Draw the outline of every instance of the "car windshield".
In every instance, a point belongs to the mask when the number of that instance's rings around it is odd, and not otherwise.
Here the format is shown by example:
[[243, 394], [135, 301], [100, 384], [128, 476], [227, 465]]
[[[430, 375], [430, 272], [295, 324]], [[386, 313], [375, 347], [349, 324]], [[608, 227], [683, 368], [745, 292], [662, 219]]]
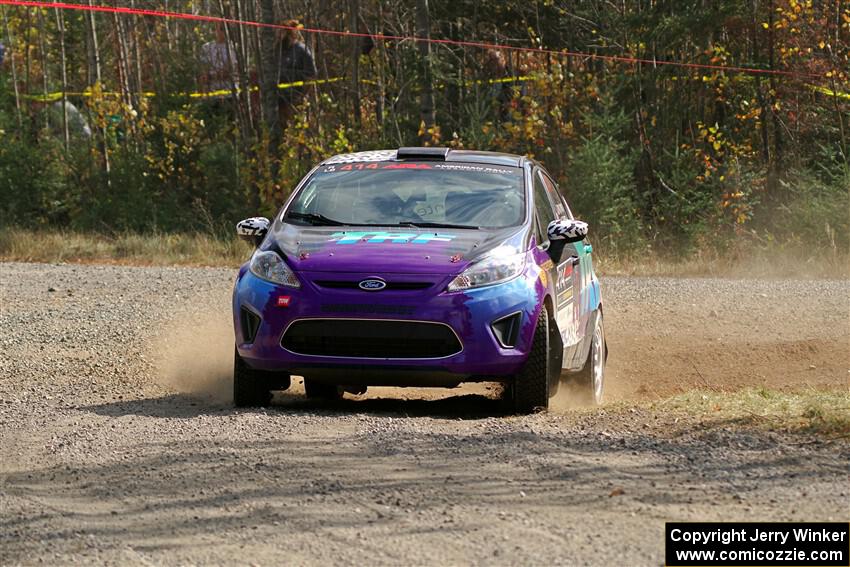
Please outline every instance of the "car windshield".
[[468, 164], [422, 162], [362, 162], [321, 166], [314, 174], [292, 202], [285, 215], [286, 222], [308, 225], [408, 226], [470, 228], [503, 228], [521, 224], [525, 216], [522, 168]]

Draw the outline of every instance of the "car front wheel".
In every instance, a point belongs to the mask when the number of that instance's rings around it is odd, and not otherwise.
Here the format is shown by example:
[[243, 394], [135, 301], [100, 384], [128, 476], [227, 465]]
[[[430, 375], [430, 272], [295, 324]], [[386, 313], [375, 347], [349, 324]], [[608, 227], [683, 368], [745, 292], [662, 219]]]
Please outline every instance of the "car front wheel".
[[529, 413], [539, 410], [544, 410], [548, 408], [550, 388], [549, 380], [551, 375], [550, 366], [552, 360], [549, 352], [550, 344], [549, 320], [548, 311], [545, 306], [540, 311], [529, 356], [523, 368], [515, 378], [512, 388], [514, 408], [517, 413]]
[[235, 352], [234, 357], [233, 390], [233, 397], [234, 405], [238, 407], [256, 407], [268, 405], [271, 401], [272, 395], [268, 377], [268, 373], [253, 369]]

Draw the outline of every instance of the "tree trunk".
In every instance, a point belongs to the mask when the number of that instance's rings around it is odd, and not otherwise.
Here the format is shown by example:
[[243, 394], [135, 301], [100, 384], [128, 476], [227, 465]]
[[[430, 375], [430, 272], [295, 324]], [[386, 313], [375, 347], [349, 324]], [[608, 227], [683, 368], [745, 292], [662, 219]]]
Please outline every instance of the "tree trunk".
[[[240, 25], [238, 31], [240, 54], [240, 73], [239, 77], [242, 90], [242, 99], [244, 102], [247, 126], [252, 136], [256, 134], [253, 111], [253, 103], [251, 95], [251, 78], [249, 77], [250, 61], [250, 55], [251, 51], [248, 44], [248, 35], [246, 32], [245, 27]], [[237, 13], [236, 15], [239, 20], [246, 20], [246, 14], [241, 0], [236, 0], [235, 4]]]
[[54, 12], [60, 36], [60, 50], [61, 64], [62, 86], [62, 108], [64, 143], [65, 151], [69, 151], [70, 139], [67, 111], [67, 68], [66, 61], [65, 34], [64, 17], [58, 8]]
[[[236, 43], [230, 28], [227, 24], [222, 24], [224, 27], [226, 43], [229, 50], [233, 52], [236, 60], [228, 60], [228, 71], [229, 77], [228, 86], [231, 90], [230, 100], [234, 107], [234, 116], [236, 124], [240, 137], [244, 137], [246, 133], [245, 130], [246, 119], [245, 114], [245, 106], [241, 103], [242, 99], [240, 89], [236, 88], [241, 79], [243, 66], [241, 60], [241, 51]], [[223, 0], [219, 0], [218, 5], [221, 17], [228, 18], [231, 16], [226, 11]], [[244, 91], [245, 85], [244, 80], [241, 83], [241, 90]]]
[[[760, 74], [755, 75], [756, 95], [760, 110], [759, 122], [762, 146], [762, 161], [769, 166], [772, 160], [767, 123], [767, 116], [768, 110], [762, 87], [762, 79]], [[758, 20], [758, 0], [752, 0], [751, 7], [752, 60], [756, 61], [760, 60], [758, 38], [759, 31]]]
[[[270, 150], [271, 156], [276, 156], [281, 136], [281, 127], [278, 114], [278, 93], [277, 85], [278, 65], [276, 49], [275, 28], [265, 27], [260, 30], [261, 87], [261, 100], [263, 117], [269, 132], [271, 146]], [[260, 0], [261, 20], [264, 24], [274, 25], [274, 0]]]
[[[359, 130], [361, 123], [361, 105], [360, 74], [359, 61], [361, 49], [360, 37], [350, 37], [351, 61], [352, 68], [350, 92], [354, 123], [354, 127]], [[349, 31], [356, 33], [359, 28], [358, 22], [359, 16], [359, 0], [350, 0], [350, 20]]]
[[[770, 90], [770, 106], [774, 144], [774, 152], [771, 169], [775, 172], [784, 167], [784, 142], [777, 107], [777, 99], [776, 94], [777, 90], [776, 75], [771, 74], [769, 78]], [[769, 41], [769, 68], [774, 71], [775, 65], [775, 37], [774, 26], [775, 12], [774, 1], [770, 0], [768, 7]]]
[[[420, 140], [423, 145], [432, 145], [437, 141], [434, 135], [435, 115], [430, 59], [431, 51], [431, 44], [427, 41], [419, 41], [417, 46], [420, 56], [420, 75], [422, 90], [420, 101]], [[430, 40], [430, 24], [428, 0], [416, 0], [416, 34], [418, 38]]]
[[[385, 92], [385, 62], [386, 58], [385, 47], [385, 42], [380, 39], [375, 39], [376, 45], [379, 55], [379, 63], [377, 66], [377, 98], [375, 107], [376, 119], [382, 138], [384, 137], [384, 119], [385, 111], [384, 107], [386, 95]], [[375, 34], [384, 34], [383, 23], [383, 3], [378, 1], [378, 18], [376, 24]]]
[[[99, 44], [95, 16], [94, 12], [89, 12], [90, 34], [90, 38], [92, 47], [95, 72], [95, 77], [97, 84], [102, 85], [101, 62], [99, 50]], [[104, 126], [100, 128], [104, 168], [106, 174], [107, 186], [111, 188], [111, 167], [108, 150], [108, 145], [106, 127]], [[88, 5], [93, 7], [93, 0], [88, 0]]]
[[[13, 54], [9, 54], [10, 62], [9, 64], [11, 69], [15, 98], [17, 119], [19, 128], [22, 131], [23, 125], [21, 107], [21, 101], [16, 67]], [[4, 5], [3, 10], [3, 18], [6, 36], [8, 44], [8, 49], [12, 49], [13, 44], [14, 45], [8, 22], [6, 7]]]
[[[141, 51], [139, 47], [138, 16], [132, 16], [132, 32], [131, 36], [132, 42], [132, 49], [135, 66], [137, 97], [136, 102], [137, 104], [144, 95], [145, 90], [142, 77]], [[135, 0], [131, 0], [131, 7], [135, 9], [136, 5]]]
[[[97, 33], [95, 16], [94, 12], [89, 12], [90, 31], [90, 35], [92, 50], [92, 59], [94, 64], [95, 76], [95, 81], [100, 83], [102, 79], [98, 37]], [[88, 5], [93, 6], [92, 0], [88, 0]]]
[[[45, 29], [43, 11], [37, 10], [38, 19], [39, 55], [41, 61], [42, 81], [42, 87], [44, 99], [48, 106], [50, 103], [48, 98], [49, 92], [48, 61], [47, 59], [45, 41]], [[44, 112], [45, 127], [50, 128], [50, 112]]]
[[26, 12], [26, 24], [24, 30], [24, 44], [25, 66], [24, 82], [25, 94], [28, 95], [32, 92], [31, 85], [32, 64], [31, 49], [31, 31], [32, 27], [31, 16], [31, 12], [29, 8], [25, 8]]
[[115, 39], [116, 69], [119, 81], [119, 86], [121, 93], [121, 100], [127, 106], [132, 106], [131, 91], [131, 78], [130, 78], [127, 52], [126, 37], [122, 20], [119, 18], [117, 13], [113, 13], [114, 26], [113, 33]]

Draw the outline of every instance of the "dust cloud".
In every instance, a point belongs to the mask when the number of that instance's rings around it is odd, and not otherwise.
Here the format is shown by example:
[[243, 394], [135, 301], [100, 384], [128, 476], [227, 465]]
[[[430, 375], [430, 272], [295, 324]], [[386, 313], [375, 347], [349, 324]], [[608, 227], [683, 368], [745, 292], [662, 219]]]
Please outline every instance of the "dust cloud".
[[549, 400], [549, 411], [561, 413], [583, 407], [593, 407], [589, 404], [583, 403], [581, 394], [575, 384], [562, 377], [557, 394]]
[[[231, 398], [234, 340], [232, 322], [229, 306], [211, 307], [198, 311], [187, 308], [171, 319], [163, 322], [157, 339], [152, 342], [151, 356], [154, 361], [158, 381], [162, 386], [183, 393], [201, 396], [216, 402], [228, 402]], [[195, 305], [204, 305], [204, 301], [197, 301]]]

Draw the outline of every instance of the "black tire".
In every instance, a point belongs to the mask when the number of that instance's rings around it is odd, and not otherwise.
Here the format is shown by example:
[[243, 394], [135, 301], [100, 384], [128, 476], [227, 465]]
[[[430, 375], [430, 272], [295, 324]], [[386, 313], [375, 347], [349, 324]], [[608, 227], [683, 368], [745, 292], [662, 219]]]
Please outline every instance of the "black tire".
[[545, 306], [540, 311], [529, 356], [523, 368], [515, 378], [512, 388], [514, 404], [514, 410], [518, 413], [530, 413], [535, 411], [548, 409], [550, 387], [549, 382], [551, 373], [549, 367], [551, 359], [549, 351], [549, 320], [548, 311]]
[[604, 374], [607, 355], [607, 344], [605, 340], [602, 312], [600, 310], [596, 318], [587, 359], [581, 371], [570, 376], [570, 380], [576, 401], [583, 405], [595, 406], [602, 403], [604, 388]]
[[335, 384], [329, 384], [315, 381], [308, 378], [304, 378], [304, 385], [306, 396], [311, 399], [332, 400], [337, 400], [342, 398], [343, 394], [343, 389]]
[[268, 378], [270, 374], [250, 368], [236, 351], [234, 357], [233, 392], [233, 399], [235, 407], [259, 407], [268, 405], [271, 401], [272, 395]]

